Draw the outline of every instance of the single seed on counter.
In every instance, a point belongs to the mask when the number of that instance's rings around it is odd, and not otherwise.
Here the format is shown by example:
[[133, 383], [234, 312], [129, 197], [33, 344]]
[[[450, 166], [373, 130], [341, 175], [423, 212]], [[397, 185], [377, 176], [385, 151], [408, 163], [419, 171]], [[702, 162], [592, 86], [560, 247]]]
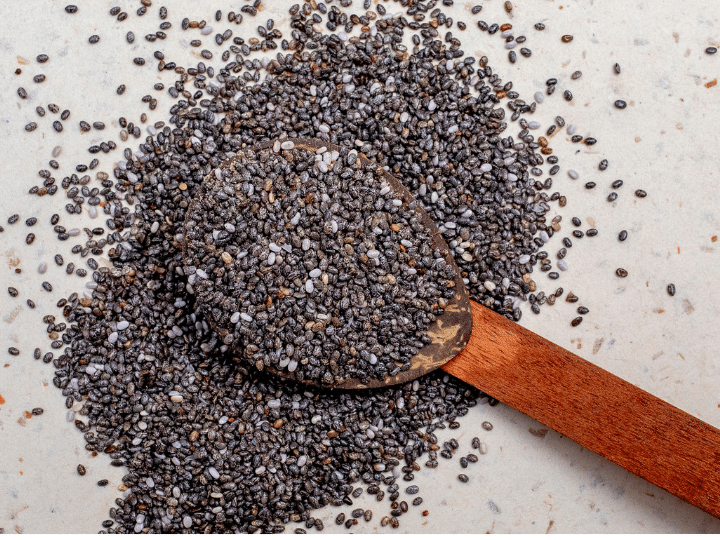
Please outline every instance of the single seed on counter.
[[80, 463], [77, 467], [77, 472], [80, 476], [84, 476], [86, 473], [86, 468], [81, 464]]
[[458, 474], [458, 480], [463, 483], [467, 483], [469, 481], [469, 477], [468, 476], [464, 474], [460, 474], [459, 476]]
[[667, 291], [670, 296], [674, 296], [676, 292], [676, 288], [674, 284], [672, 283], [671, 283], [667, 285]]
[[68, 5], [64, 8], [67, 13], [72, 14], [76, 13], [78, 11], [78, 7], [75, 5]]
[[620, 74], [621, 72], [621, 68], [618, 62], [614, 64], [614, 69], [617, 74]]
[[617, 276], [622, 278], [627, 277], [628, 273], [625, 269], [621, 268], [619, 268], [616, 270], [616, 274]]
[[717, 47], [713, 46], [712, 46], [705, 48], [705, 52], [710, 55], [717, 53]]
[[95, 44], [99, 42], [100, 41], [100, 37], [97, 35], [91, 35], [88, 40], [90, 44]]
[[571, 326], [573, 327], [577, 327], [583, 321], [583, 317], [579, 316], [578, 316], [571, 321]]
[[570, 101], [573, 99], [573, 95], [571, 91], [569, 90], [565, 90], [563, 94], [563, 96], [566, 101]]
[[575, 71], [571, 76], [571, 79], [575, 80], [579, 79], [582, 75], [582, 72], [578, 70], [579, 71]]
[[8, 293], [9, 293], [11, 297], [16, 297], [19, 295], [19, 291], [16, 288], [12, 287], [8, 287]]
[[568, 43], [572, 41], [573, 40], [573, 36], [571, 35], [564, 35], [561, 37], [561, 41], [564, 43]]
[[626, 108], [627, 104], [625, 101], [621, 100], [616, 100], [614, 103], [615, 107], [619, 109], [623, 109]]
[[628, 235], [628, 234], [626, 230], [622, 230], [619, 234], [618, 236], [618, 240], [622, 242], [626, 240]]
[[639, 189], [635, 191], [635, 193], [636, 197], [641, 198], [643, 198], [647, 196], [647, 194], [644, 190], [640, 189]]
[[8, 352], [10, 355], [17, 356], [21, 353], [20, 352], [17, 348], [13, 347], [9, 347]]
[[493, 428], [493, 424], [488, 421], [484, 421], [481, 425], [483, 429], [487, 430], [485, 431], [491, 431]]

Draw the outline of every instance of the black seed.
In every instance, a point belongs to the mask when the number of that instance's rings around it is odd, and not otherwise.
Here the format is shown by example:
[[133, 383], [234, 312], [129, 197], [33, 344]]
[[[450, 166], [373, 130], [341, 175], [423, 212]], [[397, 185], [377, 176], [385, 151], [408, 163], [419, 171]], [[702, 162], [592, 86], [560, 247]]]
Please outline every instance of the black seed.
[[643, 198], [647, 196], [647, 194], [644, 190], [640, 189], [639, 189], [635, 191], [635, 193], [636, 197]]
[[717, 53], [718, 48], [714, 46], [710, 46], [705, 49], [705, 52], [710, 55]]
[[619, 234], [618, 236], [618, 240], [621, 241], [621, 242], [626, 240], [628, 235], [627, 231], [626, 230], [622, 230]]
[[80, 463], [77, 467], [77, 471], [80, 476], [84, 476], [86, 473], [86, 468], [81, 464]]
[[17, 356], [21, 353], [20, 352], [17, 348], [13, 347], [9, 347], [8, 352], [10, 355]]
[[536, 23], [534, 26], [535, 29], [539, 31], [541, 31], [545, 29], [545, 25], [542, 23]]
[[599, 165], [599, 169], [602, 171], [606, 170], [608, 166], [608, 160], [606, 159], [602, 159]]
[[18, 290], [16, 288], [12, 287], [8, 287], [8, 293], [9, 293], [11, 297], [17, 297], [19, 294]]
[[466, 483], [469, 481], [469, 477], [468, 476], [464, 474], [460, 474], [459, 476], [458, 474], [458, 481], [459, 479], [462, 483]]
[[627, 104], [625, 101], [621, 100], [616, 100], [614, 103], [615, 107], [619, 109], [623, 109], [626, 108]]
[[614, 69], [617, 74], [620, 74], [621, 72], [621, 68], [618, 62], [614, 64]]
[[90, 44], [95, 44], [99, 42], [100, 41], [100, 37], [97, 35], [92, 35], [88, 40]]
[[572, 94], [569, 90], [565, 90], [563, 94], [563, 98], [564, 96], [565, 100], [570, 101], [573, 99], [573, 95]]
[[68, 5], [65, 7], [65, 11], [70, 14], [73, 14], [77, 12], [78, 11], [78, 7], [74, 5]]
[[674, 284], [671, 283], [667, 285], [667, 291], [670, 296], [674, 296], [676, 292], [676, 288]]

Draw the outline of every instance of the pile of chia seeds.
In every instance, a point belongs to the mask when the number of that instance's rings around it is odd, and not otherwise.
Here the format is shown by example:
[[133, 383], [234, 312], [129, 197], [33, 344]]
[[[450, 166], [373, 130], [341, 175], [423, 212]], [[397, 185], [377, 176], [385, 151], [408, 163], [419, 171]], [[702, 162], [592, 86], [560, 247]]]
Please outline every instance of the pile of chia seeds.
[[[92, 278], [82, 290], [58, 301], [65, 322], [44, 316], [52, 351], [33, 355], [56, 368], [53, 384], [61, 391], [71, 420], [85, 436], [87, 451], [108, 454], [113, 466], [126, 467], [122, 491], [103, 526], [105, 532], [279, 532], [287, 526], [324, 529], [311, 511], [329, 505], [350, 505], [363, 489], [381, 501], [387, 493], [392, 508], [379, 524], [399, 527], [398, 518], [409, 510], [398, 483], [412, 480], [414, 471], [438, 466], [437, 455], [450, 459], [460, 448], [455, 439], [439, 443], [435, 430], [459, 428], [458, 419], [479, 401], [497, 403], [445, 373], [433, 373], [401, 386], [358, 392], [320, 390], [270, 376], [264, 366], [295, 373], [297, 378], [332, 383], [354, 376], [366, 380], [397, 373], [426, 340], [426, 328], [452, 295], [447, 280], [462, 279], [472, 299], [514, 321], [520, 320], [524, 301], [535, 314], [564, 294], [539, 292], [531, 274], [537, 266], [552, 279], [560, 279], [543, 247], [560, 228], [561, 216], [545, 220], [552, 205], [565, 206], [566, 198], [551, 188], [560, 167], [546, 137], [531, 134], [540, 124], [526, 119], [546, 97], [539, 91], [530, 105], [491, 69], [488, 58], [467, 55], [453, 29], [502, 35], [510, 62], [521, 61], [512, 49], [528, 38], [514, 35], [510, 24], [454, 21], [441, 10], [454, 1], [353, 2], [348, 0], [296, 4], [289, 9], [291, 32], [285, 36], [272, 20], [260, 21], [261, 0], [232, 13], [215, 12], [214, 22], [183, 20], [159, 6], [160, 29], [144, 38], [152, 43], [182, 32], [196, 48], [213, 33], [219, 52], [204, 48], [198, 65], [185, 68], [159, 50], [153, 54], [159, 71], [175, 71], [179, 79], [166, 90], [176, 100], [165, 120], [148, 126], [143, 140], [140, 125], [120, 117], [120, 140], [142, 139], [137, 149], [127, 148], [112, 172], [87, 173], [100, 166], [99, 155], [57, 183], [50, 169], [39, 171], [44, 183], [29, 192], [50, 199], [61, 186], [67, 197], [66, 213], [105, 217], [106, 228], [84, 229], [89, 239], [72, 247], [72, 253], [86, 259]], [[438, 225], [462, 273], [457, 277], [433, 249], [411, 206], [396, 203], [374, 167], [380, 167], [401, 181]], [[313, 153], [291, 148], [290, 138], [313, 138], [340, 147], [341, 151]], [[82, 235], [80, 228], [65, 229], [56, 213], [50, 221], [60, 242]], [[335, 520], [349, 528], [373, 515], [356, 510]], [[110, 139], [87, 149], [92, 155], [113, 153], [118, 145]], [[241, 159], [256, 144], [276, 140], [279, 147]], [[572, 241], [566, 236], [556, 262], [562, 272]], [[118, 6], [109, 11], [119, 24], [132, 18]], [[66, 109], [50, 125], [59, 132], [71, 114]], [[573, 142], [597, 143], [567, 126]], [[82, 121], [81, 131], [105, 129], [105, 123]], [[88, 271], [68, 261], [66, 272], [86, 276]], [[515, 136], [508, 135], [508, 121], [518, 121], [521, 129]], [[66, 17], [82, 17], [82, 7], [68, 6]], [[137, 17], [158, 9], [143, 0]], [[464, 469], [479, 458], [471, 453], [459, 461]], [[49, 165], [55, 170], [62, 148], [56, 147]], [[566, 126], [558, 116], [546, 136]], [[488, 447], [475, 438], [471, 446], [484, 455]], [[149, 94], [143, 100], [153, 111], [159, 102]], [[548, 79], [547, 97], [555, 91], [558, 79]], [[414, 497], [421, 489], [413, 484], [403, 491]], [[377, 165], [359, 165], [360, 153]], [[42, 53], [36, 60], [43, 64], [53, 59]], [[529, 58], [533, 51], [522, 46], [521, 57]], [[595, 236], [577, 229], [573, 237]], [[235, 168], [220, 167], [232, 157]], [[552, 166], [541, 182], [545, 162]], [[151, 59], [132, 59], [139, 67]]]

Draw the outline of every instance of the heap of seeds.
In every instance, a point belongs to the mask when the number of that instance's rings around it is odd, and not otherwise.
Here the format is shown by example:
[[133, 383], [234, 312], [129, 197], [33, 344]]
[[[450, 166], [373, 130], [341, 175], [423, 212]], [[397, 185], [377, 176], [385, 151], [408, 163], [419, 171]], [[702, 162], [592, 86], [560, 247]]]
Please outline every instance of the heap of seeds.
[[[379, 523], [395, 527], [408, 506], [400, 497], [399, 476], [410, 482], [422, 455], [426, 468], [438, 467], [437, 454], [450, 459], [460, 446], [454, 439], [441, 446], [433, 430], [459, 427], [458, 421], [481, 394], [448, 375], [432, 374], [400, 387], [355, 393], [310, 390], [299, 383], [276, 380], [256, 368], [270, 366], [295, 372], [297, 378], [336, 382], [351, 375], [370, 379], [400, 370], [422, 342], [427, 323], [443, 308], [452, 274], [427, 245], [427, 231], [414, 219], [413, 210], [388, 197], [379, 175], [350, 158], [361, 153], [403, 182], [441, 229], [473, 299], [513, 320], [521, 319], [521, 302], [528, 301], [534, 314], [564, 295], [561, 287], [546, 296], [531, 278], [535, 267], [558, 280], [544, 245], [561, 229], [561, 216], [545, 221], [552, 202], [565, 207], [566, 197], [550, 191], [560, 166], [547, 139], [531, 135], [541, 123], [524, 119], [556, 90], [557, 77], [529, 105], [480, 58], [466, 55], [436, 0], [401, 2], [406, 14], [390, 14], [381, 2], [362, 15], [344, 13], [351, 0], [312, 2], [290, 7], [291, 34], [285, 38], [272, 19], [257, 27], [258, 38], [220, 30], [213, 36], [222, 53], [202, 49], [203, 61], [219, 57], [225, 65], [182, 67], [156, 50], [157, 68], [180, 76], [166, 91], [176, 100], [166, 121], [146, 126], [148, 135], [135, 151], [127, 147], [112, 173], [96, 172], [97, 188], [86, 171], [100, 166], [97, 157], [57, 183], [49, 169], [38, 172], [43, 182], [29, 191], [39, 196], [66, 192], [68, 214], [106, 215], [106, 228], [84, 229], [89, 238], [71, 251], [82, 257], [108, 255], [111, 268], [87, 258], [92, 277], [84, 292], [59, 301], [66, 323], [44, 316], [53, 352], [32, 354], [57, 368], [53, 382], [62, 391], [70, 420], [84, 433], [88, 451], [107, 453], [115, 466], [126, 466], [124, 493], [102, 526], [109, 532], [277, 532], [292, 521], [323, 530], [309, 512], [324, 505], [351, 505], [358, 480], [380, 501], [388, 492], [393, 511]], [[218, 169], [229, 157], [274, 138], [285, 152], [267, 151], [257, 163], [238, 163], [234, 171]], [[320, 157], [289, 148], [289, 138], [315, 138], [342, 147], [339, 153]], [[477, 21], [478, 29], [502, 36], [509, 50], [528, 39], [513, 36], [512, 25]], [[226, 15], [236, 26], [259, 15], [261, 0]], [[207, 22], [184, 19], [178, 28], [203, 37], [214, 32]], [[120, 140], [141, 139], [141, 126], [120, 117]], [[80, 228], [65, 229], [56, 213], [50, 221], [60, 242], [81, 235]], [[516, 137], [508, 136], [504, 100], [521, 129]], [[115, 151], [116, 143], [112, 139], [87, 149], [93, 155]], [[556, 267], [564, 272], [571, 239], [565, 236]], [[110, 121], [79, 121], [80, 131], [103, 130]], [[166, 39], [172, 23], [164, 22], [146, 40]], [[568, 124], [572, 142], [597, 143]], [[350, 529], [362, 514], [357, 509], [341, 521]], [[121, 23], [132, 17], [114, 6], [109, 13]], [[559, 115], [547, 130], [548, 137], [566, 124]], [[85, 277], [87, 271], [68, 261], [65, 271]], [[278, 49], [284, 51], [261, 60], [250, 56]], [[471, 445], [485, 455], [488, 446], [475, 438]], [[149, 94], [141, 99], [153, 111], [158, 102]], [[460, 461], [463, 469], [478, 458], [472, 453]], [[56, 119], [48, 124], [61, 133], [64, 125]], [[575, 239], [598, 234], [574, 230]], [[60, 106], [49, 103], [50, 114], [60, 114]], [[158, 8], [161, 21], [169, 16], [165, 6]], [[510, 62], [526, 61], [510, 50]], [[523, 46], [520, 56], [530, 58], [533, 51]], [[547, 160], [550, 178], [540, 181]], [[565, 301], [579, 301], [571, 291]]]
[[320, 148], [317, 152], [294, 147], [292, 141], [259, 152], [245, 151], [205, 180], [202, 192], [194, 201], [185, 221], [186, 263], [183, 272], [224, 343], [260, 370], [267, 366], [293, 373], [297, 379], [338, 385], [348, 379], [384, 379], [410, 367], [409, 359], [428, 341], [426, 328], [453, 296], [454, 269], [432, 245], [414, 201], [408, 206], [383, 178], [383, 171], [371, 163], [362, 166], [357, 151], [342, 147], [340, 152]]

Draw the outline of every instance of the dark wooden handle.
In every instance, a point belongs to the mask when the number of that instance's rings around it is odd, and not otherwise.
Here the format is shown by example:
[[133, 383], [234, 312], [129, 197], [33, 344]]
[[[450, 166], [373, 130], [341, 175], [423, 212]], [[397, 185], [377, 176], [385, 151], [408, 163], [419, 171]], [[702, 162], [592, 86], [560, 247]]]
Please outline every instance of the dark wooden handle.
[[472, 337], [463, 352], [442, 368], [448, 372], [620, 466], [715, 516], [720, 518], [720, 431], [696, 418], [493, 312], [473, 302], [473, 326]]

